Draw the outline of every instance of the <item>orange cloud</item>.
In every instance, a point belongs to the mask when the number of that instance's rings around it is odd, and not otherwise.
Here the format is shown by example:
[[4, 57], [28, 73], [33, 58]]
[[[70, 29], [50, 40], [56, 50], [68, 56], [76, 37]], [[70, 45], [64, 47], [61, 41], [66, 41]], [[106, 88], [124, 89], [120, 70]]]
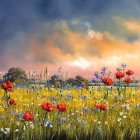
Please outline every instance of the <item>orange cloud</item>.
[[126, 21], [124, 22], [124, 26], [125, 26], [127, 30], [134, 32], [140, 32], [140, 22], [136, 21], [132, 21], [134, 20], [130, 21]]
[[[30, 62], [35, 63], [41, 67], [41, 66], [46, 65], [49, 67], [51, 72], [57, 71], [57, 67], [61, 66], [68, 72], [73, 74], [77, 74], [80, 72], [85, 74], [87, 70], [88, 75], [103, 66], [108, 66], [112, 69], [114, 69], [124, 62], [128, 64], [130, 67], [138, 69], [138, 67], [140, 67], [139, 61], [140, 55], [139, 53], [140, 49], [140, 40], [136, 41], [132, 43], [122, 40], [120, 40], [116, 38], [111, 39], [111, 34], [106, 32], [97, 32], [102, 36], [100, 39], [93, 37], [89, 36], [92, 38], [87, 38], [88, 33], [87, 32], [83, 33], [75, 31], [71, 31], [67, 26], [63, 24], [63, 27], [61, 27], [62, 32], [53, 32], [48, 35], [47, 33], [45, 40], [41, 43], [36, 36], [31, 37], [29, 40], [30, 44], [30, 48], [28, 50], [27, 57]], [[129, 29], [131, 24], [127, 24], [127, 25]], [[136, 27], [138, 28], [139, 26]]]

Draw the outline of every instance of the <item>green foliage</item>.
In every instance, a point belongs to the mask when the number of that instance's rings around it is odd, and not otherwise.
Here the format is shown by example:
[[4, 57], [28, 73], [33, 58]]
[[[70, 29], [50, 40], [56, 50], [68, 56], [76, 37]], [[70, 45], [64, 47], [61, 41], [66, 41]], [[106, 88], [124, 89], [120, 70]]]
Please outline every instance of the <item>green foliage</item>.
[[7, 79], [12, 81], [16, 83], [21, 83], [26, 81], [27, 80], [27, 76], [25, 70], [22, 69], [18, 67], [17, 68], [13, 67], [14, 68], [10, 68], [8, 71], [8, 73], [7, 73], [2, 77], [7, 80]]

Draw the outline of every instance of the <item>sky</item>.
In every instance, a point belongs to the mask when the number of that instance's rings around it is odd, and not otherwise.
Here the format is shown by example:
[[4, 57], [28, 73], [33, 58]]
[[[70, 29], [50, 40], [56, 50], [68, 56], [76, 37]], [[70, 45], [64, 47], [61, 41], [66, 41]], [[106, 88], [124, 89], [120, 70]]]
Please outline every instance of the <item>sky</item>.
[[126, 63], [128, 68], [134, 70], [136, 78], [140, 77], [140, 6], [140, 0], [68, 0], [1, 0], [0, 3], [0, 72], [5, 72], [12, 67], [20, 67], [28, 71], [36, 70], [40, 71], [47, 67], [49, 75], [57, 73], [59, 68], [62, 67], [62, 72], [70, 76], [81, 75], [85, 77], [92, 78], [93, 74], [102, 67], [107, 66], [111, 71], [115, 71], [122, 63]]

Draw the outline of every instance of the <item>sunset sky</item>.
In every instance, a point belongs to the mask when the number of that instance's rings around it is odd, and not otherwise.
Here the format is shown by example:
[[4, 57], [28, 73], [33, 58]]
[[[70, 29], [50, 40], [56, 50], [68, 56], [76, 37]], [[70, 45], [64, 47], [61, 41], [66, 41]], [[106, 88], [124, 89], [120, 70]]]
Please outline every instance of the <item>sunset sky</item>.
[[70, 77], [78, 74], [90, 78], [92, 78], [94, 72], [104, 66], [106, 66], [113, 71], [123, 63], [127, 64], [128, 68], [133, 69], [137, 78], [140, 78], [140, 0], [1, 0], [0, 3], [0, 72], [6, 71], [11, 67], [21, 67], [28, 71], [36, 70], [41, 71], [47, 66], [49, 74], [57, 73], [59, 67], [62, 67], [63, 72], [68, 74]]

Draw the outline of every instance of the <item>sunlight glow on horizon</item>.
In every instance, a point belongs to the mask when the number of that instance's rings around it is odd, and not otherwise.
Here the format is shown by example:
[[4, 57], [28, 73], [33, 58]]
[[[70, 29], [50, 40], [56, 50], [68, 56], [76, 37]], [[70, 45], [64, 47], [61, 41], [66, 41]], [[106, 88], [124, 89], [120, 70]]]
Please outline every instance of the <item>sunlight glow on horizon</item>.
[[81, 57], [71, 62], [67, 62], [67, 64], [71, 65], [69, 66], [74, 66], [82, 69], [86, 69], [90, 67], [92, 63], [88, 61], [84, 58]]

